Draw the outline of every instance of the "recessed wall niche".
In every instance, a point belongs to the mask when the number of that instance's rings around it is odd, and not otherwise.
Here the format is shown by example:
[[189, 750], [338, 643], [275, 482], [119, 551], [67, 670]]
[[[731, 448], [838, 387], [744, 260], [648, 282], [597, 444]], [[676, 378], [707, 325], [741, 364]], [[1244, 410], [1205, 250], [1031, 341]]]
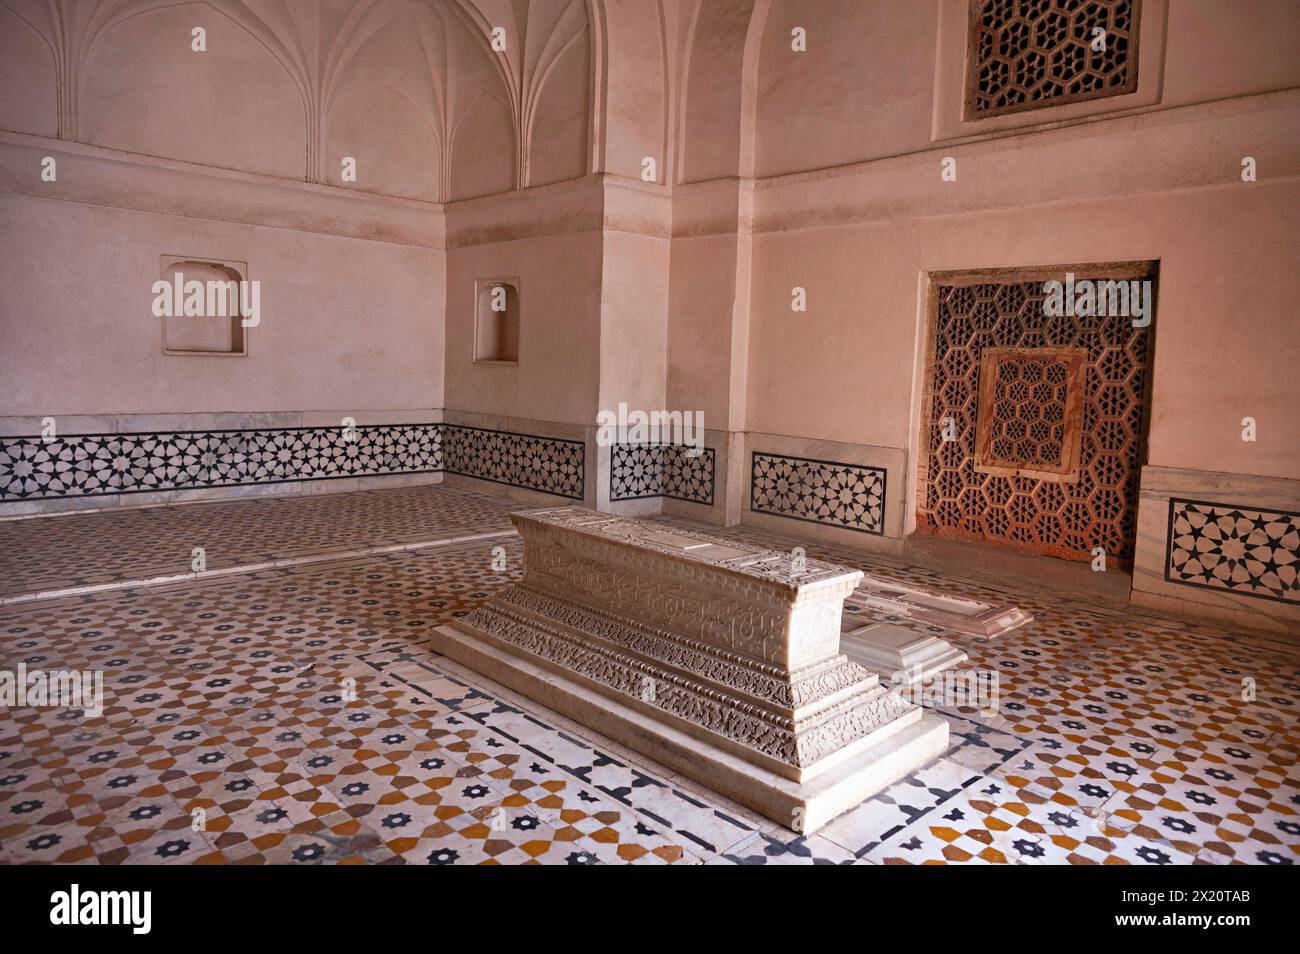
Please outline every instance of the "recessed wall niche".
[[514, 365], [518, 363], [519, 347], [519, 279], [515, 278], [479, 279], [475, 284], [475, 316], [474, 361], [478, 363]]
[[[163, 294], [167, 299], [162, 317], [163, 353], [169, 355], [243, 356], [247, 354], [248, 333], [240, 314], [241, 288], [250, 288], [247, 263], [194, 257], [162, 256], [159, 278], [170, 286]], [[202, 285], [202, 305], [196, 308], [197, 299], [193, 298], [193, 281]], [[154, 300], [157, 306], [159, 295], [155, 292]]]

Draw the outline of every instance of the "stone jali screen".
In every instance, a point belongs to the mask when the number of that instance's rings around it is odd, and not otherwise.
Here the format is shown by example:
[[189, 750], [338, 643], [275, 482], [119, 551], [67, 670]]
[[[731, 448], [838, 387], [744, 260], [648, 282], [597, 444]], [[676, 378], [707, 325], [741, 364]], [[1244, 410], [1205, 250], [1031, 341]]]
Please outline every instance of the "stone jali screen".
[[[1151, 325], [1137, 328], [1129, 316], [1046, 316], [1043, 306], [1043, 282], [1062, 273], [1024, 273], [1017, 276], [968, 276], [938, 279], [933, 289], [926, 391], [923, 400], [923, 453], [919, 466], [918, 529], [945, 536], [1001, 542], [1020, 549], [1078, 560], [1092, 559], [1094, 547], [1103, 546], [1108, 557], [1127, 565], [1133, 556], [1139, 468], [1142, 460], [1150, 360]], [[1124, 265], [1093, 278], [1131, 279], [1144, 273]], [[997, 381], [982, 381], [985, 368], [1001, 376]]]
[[972, 0], [968, 37], [965, 109], [968, 120], [1134, 92], [1137, 88], [1137, 49], [1140, 0]]

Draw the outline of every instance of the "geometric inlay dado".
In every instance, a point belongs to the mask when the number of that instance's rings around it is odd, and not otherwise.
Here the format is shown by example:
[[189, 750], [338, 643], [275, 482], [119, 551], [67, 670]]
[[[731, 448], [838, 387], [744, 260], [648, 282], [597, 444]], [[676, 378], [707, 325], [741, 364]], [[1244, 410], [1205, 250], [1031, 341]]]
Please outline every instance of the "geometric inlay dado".
[[[1103, 546], [1107, 557], [1129, 563], [1134, 553], [1139, 468], [1141, 464], [1154, 317], [1138, 323], [1125, 315], [1046, 314], [1044, 280], [1061, 276], [1057, 270], [1040, 270], [1011, 275], [981, 274], [935, 277], [918, 473], [917, 529], [955, 538], [998, 542], [1026, 551], [1089, 561], [1094, 547]], [[1042, 390], [1042, 410], [1022, 406], [1038, 402], [1023, 372], [1048, 374], [1054, 362], [1044, 360], [1033, 369], [1018, 368], [1017, 378], [1030, 391], [1024, 400], [1012, 382], [1005, 383], [1016, 407], [980, 413], [986, 352], [1011, 349], [1057, 355], [1084, 354], [1078, 379], [1078, 479], [1067, 479], [1072, 471], [1044, 474], [1043, 459], [1054, 451], [1051, 439], [1031, 450], [1011, 441], [1012, 458], [1024, 451], [1034, 465], [1001, 473], [995, 461], [1008, 443], [977, 447], [981, 429], [1006, 422], [1014, 435], [1037, 420], [1045, 424], [1073, 401], [1068, 370], [1063, 405], [1055, 384]], [[1089, 278], [1127, 280], [1152, 276], [1144, 265], [1086, 266]]]
[[968, 32], [965, 118], [974, 119], [1134, 92], [1137, 88], [1139, 0], [971, 0]]
[[441, 423], [402, 424], [241, 429], [112, 433], [0, 438], [0, 501], [92, 497], [399, 474], [452, 473], [581, 500], [584, 487], [584, 446], [583, 442]]
[[884, 534], [883, 521], [886, 491], [886, 472], [884, 468], [758, 452], [752, 452], [751, 511], [880, 535]]
[[982, 355], [976, 441], [975, 471], [982, 473], [1033, 477], [1069, 483], [1078, 480], [1082, 405], [1082, 380], [1087, 351], [1080, 348], [987, 348]]
[[610, 481], [610, 500], [627, 500], [653, 498], [662, 495], [663, 475], [662, 446], [657, 444], [617, 443], [611, 447]]
[[583, 442], [477, 427], [443, 424], [445, 467], [446, 472], [511, 486], [541, 491], [581, 501], [584, 495], [585, 446]]
[[712, 506], [714, 499], [715, 469], [715, 451], [711, 448], [702, 448], [702, 453], [691, 455], [692, 448], [681, 445], [664, 445], [663, 450], [663, 474], [662, 497]]
[[692, 448], [677, 444], [618, 443], [611, 446], [610, 483], [610, 500], [615, 501], [662, 497], [709, 505], [713, 504], [715, 461], [715, 451], [711, 448], [701, 448], [701, 454], [691, 455]]
[[341, 427], [289, 427], [230, 430], [134, 432], [62, 435], [46, 440], [41, 437], [0, 437], [0, 499], [11, 500], [99, 496], [245, 485], [261, 485], [397, 473], [427, 473], [443, 470], [441, 426], [437, 424], [407, 424], [399, 425], [358, 425], [352, 431]]
[[1201, 501], [1170, 498], [1165, 579], [1170, 582], [1290, 603], [1300, 602], [1300, 513]]

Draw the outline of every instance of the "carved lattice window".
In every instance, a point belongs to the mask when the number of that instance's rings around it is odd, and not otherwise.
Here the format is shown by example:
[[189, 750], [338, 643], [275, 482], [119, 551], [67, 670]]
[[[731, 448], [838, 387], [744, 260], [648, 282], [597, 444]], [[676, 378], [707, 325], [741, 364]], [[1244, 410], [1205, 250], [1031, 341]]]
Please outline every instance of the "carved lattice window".
[[1137, 29], [1140, 0], [971, 0], [971, 17], [968, 35], [966, 97], [965, 107], [968, 120], [1134, 92], [1137, 88]]
[[980, 398], [978, 407], [975, 468], [977, 472], [1069, 482], [1077, 479], [1079, 467], [1082, 379], [1087, 352], [1079, 348], [1063, 349], [988, 348], [982, 354]]
[[[1022, 549], [1074, 559], [1091, 560], [1093, 547], [1102, 546], [1108, 557], [1127, 563], [1133, 556], [1138, 482], [1144, 433], [1153, 321], [1141, 322], [1112, 312], [1109, 316], [1046, 314], [1044, 280], [1062, 278], [1062, 272], [1045, 270], [1006, 275], [956, 275], [935, 279], [919, 475], [918, 528], [945, 536], [1001, 542]], [[1014, 376], [1029, 391], [1022, 399], [1008, 372], [1004, 385], [1012, 399], [997, 410], [997, 380], [990, 389], [984, 369], [996, 370], [1016, 353], [1033, 361]], [[1069, 427], [1063, 428], [1059, 457], [1052, 428], [1029, 430], [1034, 421], [1049, 424], [1059, 413], [1067, 420], [1077, 399], [1078, 464], [1072, 465]], [[1151, 279], [1144, 266], [1112, 265], [1090, 278]], [[1032, 447], [1018, 439], [999, 443], [994, 425], [1012, 424], [1007, 434], [1020, 434], [1015, 421], [1040, 438]], [[1059, 376], [1065, 371], [1064, 395], [1054, 381], [1035, 398], [1033, 386]], [[1078, 386], [1071, 395], [1071, 374], [1077, 374]]]

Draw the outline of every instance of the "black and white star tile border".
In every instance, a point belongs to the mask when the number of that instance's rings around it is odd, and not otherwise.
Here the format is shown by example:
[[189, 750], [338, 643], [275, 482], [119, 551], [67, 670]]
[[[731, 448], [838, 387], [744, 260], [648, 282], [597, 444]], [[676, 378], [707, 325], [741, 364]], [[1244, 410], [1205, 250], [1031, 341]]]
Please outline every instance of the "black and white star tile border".
[[582, 441], [545, 437], [492, 429], [443, 424], [444, 459], [446, 472], [501, 484], [540, 491], [581, 501], [584, 495], [585, 445]]
[[714, 497], [715, 450], [706, 447], [697, 455], [691, 455], [689, 446], [674, 444], [641, 444], [621, 443], [612, 445], [610, 472], [610, 499], [615, 501], [663, 497], [712, 506]]
[[350, 477], [447, 472], [581, 500], [583, 496], [585, 447], [582, 442], [440, 423], [357, 425], [354, 432], [341, 426], [140, 432], [64, 435], [47, 440], [40, 437], [0, 437], [0, 501], [74, 498], [337, 479]]
[[1178, 498], [1170, 498], [1164, 578], [1169, 582], [1300, 605], [1300, 512]]
[[884, 513], [887, 471], [883, 468], [755, 451], [751, 454], [751, 511], [879, 535], [884, 533]]
[[612, 445], [610, 471], [610, 500], [646, 499], [661, 496], [663, 487], [663, 458], [661, 445], [620, 443]]
[[47, 441], [39, 437], [0, 438], [0, 500], [96, 496], [227, 486], [267, 484], [396, 473], [427, 473], [442, 470], [441, 424], [356, 426], [355, 437], [343, 426], [69, 435]]
[[714, 499], [715, 473], [715, 451], [711, 448], [702, 448], [701, 453], [693, 455], [688, 447], [680, 445], [668, 445], [664, 449], [663, 497], [712, 506]]

